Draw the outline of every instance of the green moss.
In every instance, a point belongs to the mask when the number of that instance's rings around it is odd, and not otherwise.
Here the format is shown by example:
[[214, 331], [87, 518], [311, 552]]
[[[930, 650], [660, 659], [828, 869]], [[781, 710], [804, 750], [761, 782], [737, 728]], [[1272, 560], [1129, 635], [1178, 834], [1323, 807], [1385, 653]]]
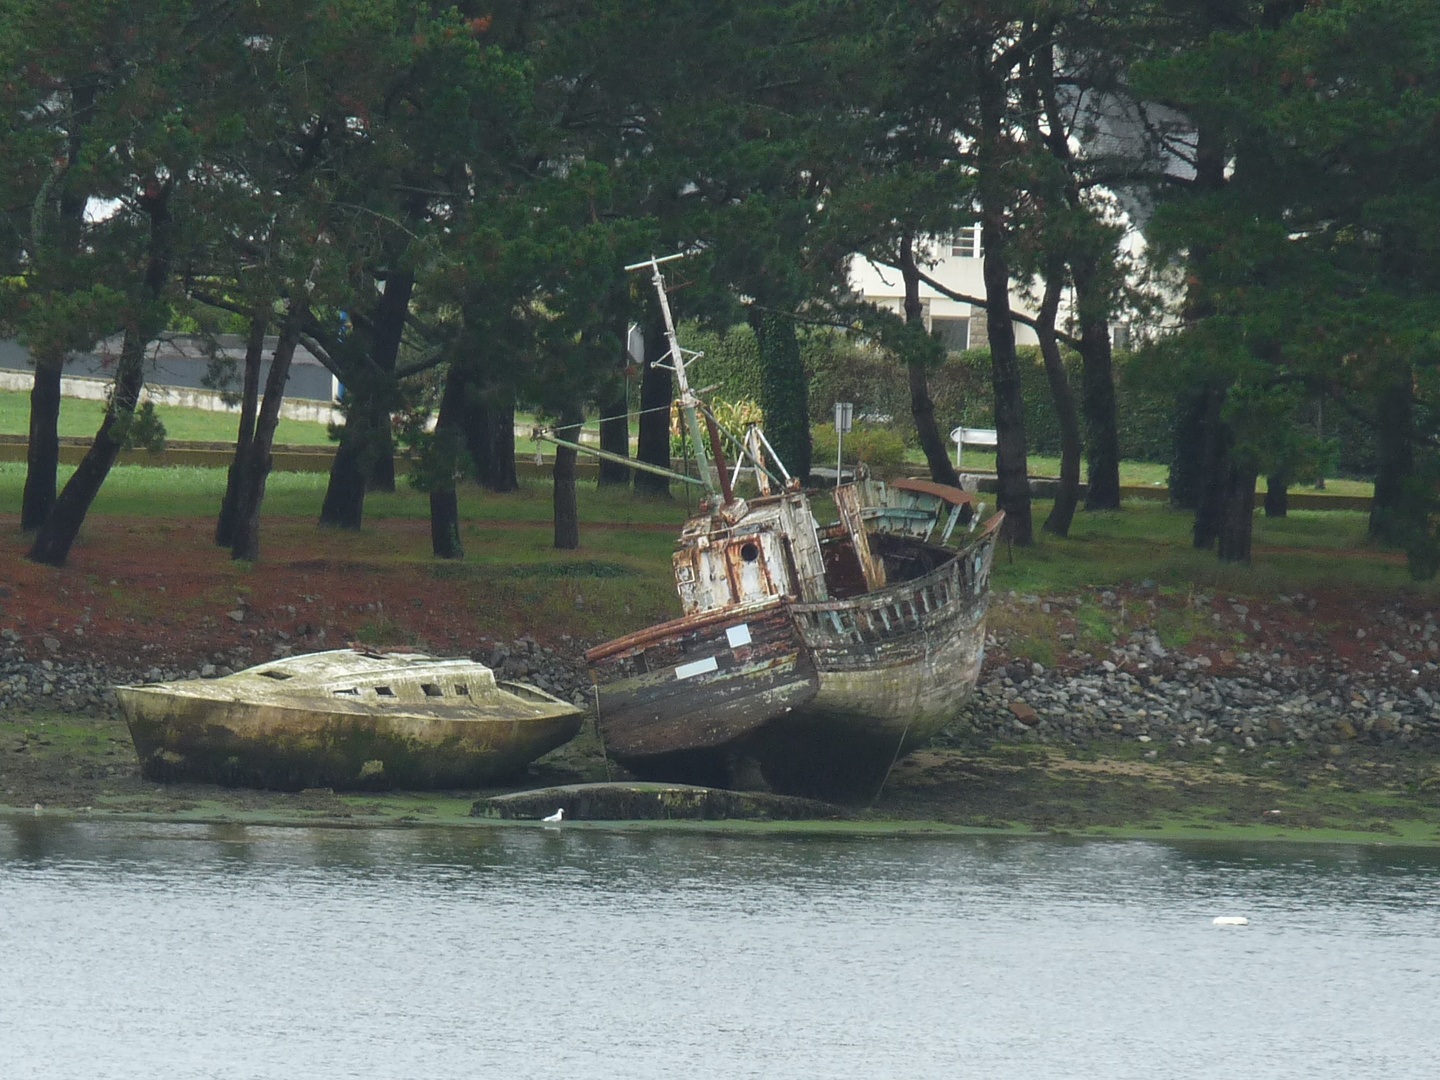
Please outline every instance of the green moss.
[[1115, 639], [1115, 632], [1109, 617], [1099, 605], [1089, 601], [1080, 603], [1076, 611], [1076, 622], [1082, 638], [1099, 645], [1110, 645]]

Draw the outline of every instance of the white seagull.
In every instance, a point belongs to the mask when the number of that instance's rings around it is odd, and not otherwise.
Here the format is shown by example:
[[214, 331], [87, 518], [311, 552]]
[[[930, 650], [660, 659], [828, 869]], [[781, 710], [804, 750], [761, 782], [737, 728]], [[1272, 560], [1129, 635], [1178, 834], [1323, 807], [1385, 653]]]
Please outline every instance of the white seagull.
[[558, 823], [564, 821], [564, 807], [558, 809], [552, 814], [541, 819], [544, 823]]

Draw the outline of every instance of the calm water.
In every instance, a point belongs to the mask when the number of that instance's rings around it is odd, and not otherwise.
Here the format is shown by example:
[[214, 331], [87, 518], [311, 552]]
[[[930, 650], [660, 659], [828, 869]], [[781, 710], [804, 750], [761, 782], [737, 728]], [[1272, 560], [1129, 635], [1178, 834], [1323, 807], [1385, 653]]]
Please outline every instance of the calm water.
[[[141, 1078], [820, 1077], [1112, 1078], [1425, 1077], [1440, 1075], [1440, 857], [1375, 851], [980, 840], [746, 838], [550, 830], [363, 832], [210, 826], [59, 824], [42, 820], [0, 823], [0, 1078]], [[1247, 928], [1214, 928], [1215, 914], [1246, 914]]]

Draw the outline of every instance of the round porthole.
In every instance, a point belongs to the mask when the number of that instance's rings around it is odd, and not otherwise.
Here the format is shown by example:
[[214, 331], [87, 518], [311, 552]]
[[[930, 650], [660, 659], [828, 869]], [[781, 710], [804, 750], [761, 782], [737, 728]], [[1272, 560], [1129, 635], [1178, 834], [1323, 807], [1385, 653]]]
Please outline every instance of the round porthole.
[[747, 562], [755, 562], [759, 556], [759, 548], [754, 542], [746, 542], [741, 549], [741, 556]]

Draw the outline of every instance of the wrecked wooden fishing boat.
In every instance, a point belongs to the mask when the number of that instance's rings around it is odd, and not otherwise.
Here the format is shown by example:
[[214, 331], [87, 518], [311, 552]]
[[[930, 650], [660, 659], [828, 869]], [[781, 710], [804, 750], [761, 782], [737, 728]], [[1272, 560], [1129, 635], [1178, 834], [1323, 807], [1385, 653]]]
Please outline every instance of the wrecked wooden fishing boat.
[[957, 550], [914, 534], [917, 525], [940, 518], [941, 506], [961, 520], [975, 512], [969, 493], [906, 480], [887, 485], [869, 480], [835, 490], [839, 522], [819, 528], [803, 491], [728, 504], [688, 521], [674, 560], [684, 616], [599, 646], [586, 654], [598, 688], [599, 721], [608, 754], [641, 777], [843, 800], [875, 796], [894, 761], [925, 742], [958, 716], [975, 686], [983, 657], [989, 573], [1001, 514], [992, 517]]
[[[880, 481], [861, 476], [833, 490], [836, 521], [820, 525], [811, 498], [788, 473], [758, 428], [751, 426], [729, 475], [717, 425], [690, 388], [685, 369], [688, 357], [675, 336], [658, 263], [649, 261], [665, 321], [681, 408], [700, 470], [698, 481], [707, 489], [698, 514], [685, 523], [673, 562], [683, 616], [591, 649], [586, 655], [597, 688], [598, 722], [608, 755], [642, 778], [850, 801], [874, 798], [896, 759], [927, 741], [959, 715], [977, 680], [983, 657], [989, 578], [1002, 513], [981, 524], [973, 494], [921, 480]], [[760, 495], [746, 500], [733, 493], [742, 467], [753, 472]]]
[[527, 684], [497, 680], [490, 668], [467, 659], [439, 658], [418, 653], [343, 649], [285, 658], [216, 679], [196, 679], [116, 688], [146, 779], [159, 781], [184, 781], [288, 790], [323, 787], [341, 790], [476, 788], [521, 773], [531, 761], [575, 736], [585, 711]]

